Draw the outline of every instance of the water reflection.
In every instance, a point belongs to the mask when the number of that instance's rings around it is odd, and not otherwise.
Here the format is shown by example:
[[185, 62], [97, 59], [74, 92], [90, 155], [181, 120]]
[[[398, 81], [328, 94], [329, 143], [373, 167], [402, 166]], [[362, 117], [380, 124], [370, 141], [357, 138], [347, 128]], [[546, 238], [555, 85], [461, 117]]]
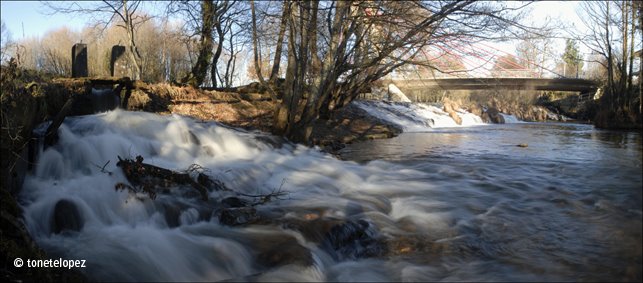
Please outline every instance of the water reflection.
[[[424, 133], [404, 134], [394, 139], [373, 141], [348, 147], [341, 152], [343, 158], [363, 162], [382, 158], [428, 174], [423, 181], [440, 187], [439, 192], [431, 196], [431, 200], [445, 204], [452, 224], [444, 229], [455, 235], [422, 245], [438, 245], [427, 252], [418, 247], [416, 263], [437, 266], [460, 266], [447, 272], [446, 280], [462, 280], [477, 272], [482, 280], [560, 280], [564, 278], [583, 281], [619, 280], [632, 281], [641, 280], [642, 179], [641, 172], [641, 133], [594, 130], [591, 125], [527, 123], [523, 124], [499, 125]], [[418, 268], [415, 272], [434, 274], [436, 269]], [[467, 268], [463, 268], [455, 262], [467, 262]], [[527, 143], [528, 147], [516, 147], [520, 143]], [[429, 263], [420, 259], [432, 258]]]
[[[41, 153], [35, 172], [27, 177], [21, 196], [26, 225], [37, 243], [54, 257], [86, 259], [93, 264], [82, 270], [91, 280], [104, 281], [276, 281], [438, 281], [537, 281], [588, 281], [641, 280], [641, 165], [640, 136], [624, 139], [625, 145], [616, 147], [591, 139], [593, 129], [587, 125], [529, 124], [483, 126], [465, 129], [444, 129], [348, 146], [343, 157], [365, 163], [342, 161], [313, 149], [289, 144], [273, 147], [255, 134], [179, 117], [118, 110], [66, 120], [61, 129], [59, 144]], [[268, 194], [283, 187], [289, 197], [255, 206], [260, 222], [229, 226], [221, 211], [234, 203], [259, 201], [227, 191], [210, 189], [208, 203], [194, 197], [180, 185], [161, 190], [156, 201], [132, 192], [114, 190], [116, 184], [128, 181], [114, 161], [105, 166], [113, 175], [86, 164], [102, 164], [119, 156], [138, 156], [155, 165], [180, 171], [194, 163], [203, 166], [210, 177], [220, 180], [233, 190], [248, 195]], [[66, 218], [83, 221], [83, 229], [55, 233], [58, 202], [65, 198], [79, 212]], [[244, 206], [229, 212], [252, 212]], [[242, 221], [255, 216], [251, 214], [241, 214]]]

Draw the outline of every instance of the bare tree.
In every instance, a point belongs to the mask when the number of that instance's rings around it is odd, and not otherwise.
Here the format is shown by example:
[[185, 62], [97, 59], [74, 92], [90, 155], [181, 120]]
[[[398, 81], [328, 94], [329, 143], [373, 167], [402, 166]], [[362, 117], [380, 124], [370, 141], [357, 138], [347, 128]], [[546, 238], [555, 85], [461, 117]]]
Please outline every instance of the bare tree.
[[218, 63], [213, 60], [213, 64], [217, 64], [214, 70], [219, 80], [219, 85], [225, 88], [232, 87], [233, 82], [237, 77], [237, 65], [240, 60], [238, 55], [242, 53], [249, 42], [248, 23], [249, 23], [248, 18], [243, 16], [248, 13], [248, 7], [242, 2], [235, 6], [235, 11], [231, 13], [228, 20], [224, 21], [226, 23], [225, 28], [223, 31], [227, 37], [224, 42], [221, 43], [225, 57], [225, 61]]
[[550, 67], [550, 62], [557, 59], [558, 56], [552, 54], [552, 46], [555, 35], [553, 30], [543, 26], [537, 28], [539, 32], [535, 33], [528, 33], [520, 36], [520, 41], [516, 47], [516, 54], [520, 65], [527, 67], [529, 69], [537, 72], [539, 77], [542, 77], [545, 71], [549, 71], [554, 68]]
[[[199, 40], [198, 51], [198, 56], [193, 66], [190, 76], [183, 79], [186, 82], [194, 86], [201, 86], [207, 81], [208, 73], [210, 77], [211, 86], [216, 87], [219, 81], [226, 81], [220, 77], [219, 64], [219, 60], [225, 49], [226, 41], [226, 36], [229, 39], [227, 43], [233, 51], [228, 59], [233, 57], [239, 52], [237, 48], [234, 48], [235, 39], [243, 31], [237, 27], [243, 22], [243, 15], [247, 12], [247, 8], [244, 9], [245, 3], [234, 0], [204, 0], [199, 3], [188, 1], [173, 1], [168, 5], [167, 14], [181, 14], [186, 20], [186, 30], [188, 38], [195, 38]], [[229, 73], [232, 63], [230, 60], [229, 64], [225, 64], [228, 71], [227, 77], [233, 76]]]
[[41, 41], [42, 54], [43, 58], [43, 62], [41, 69], [46, 72], [56, 74], [62, 76], [67, 76], [71, 74], [71, 59], [68, 52], [71, 50], [73, 43], [76, 39], [77, 35], [65, 27], [46, 33]]
[[[217, 76], [220, 82], [226, 87], [231, 87], [231, 79], [235, 70], [236, 55], [241, 51], [238, 45], [243, 46], [244, 36], [246, 34], [248, 18], [243, 16], [247, 14], [249, 9], [245, 2], [235, 1], [226, 1], [220, 3], [215, 14], [215, 30], [218, 40], [217, 46], [213, 56], [211, 65], [212, 83], [213, 87], [217, 87]], [[227, 47], [228, 56], [223, 73], [219, 70], [219, 61], [226, 45], [226, 35], [228, 38]]]
[[[344, 106], [355, 98], [360, 91], [384, 76], [407, 64], [425, 64], [418, 55], [423, 47], [433, 44], [476, 41], [490, 38], [499, 32], [506, 33], [493, 37], [515, 35], [515, 31], [506, 27], [511, 25], [519, 26], [515, 19], [518, 7], [509, 7], [504, 3], [461, 1], [424, 2], [420, 1], [328, 1], [293, 1], [284, 6], [290, 9], [285, 15], [287, 20], [288, 61], [282, 99], [276, 110], [274, 127], [275, 133], [287, 136], [296, 141], [309, 142], [313, 123], [317, 118], [328, 119], [332, 110]], [[259, 62], [256, 25], [253, 26], [255, 62]], [[257, 68], [261, 83], [266, 83], [261, 77]]]
[[4, 58], [7, 56], [7, 50], [11, 44], [12, 40], [11, 39], [11, 34], [3, 20], [1, 21], [0, 22], [0, 61], [4, 61], [8, 58]]
[[598, 1], [594, 2], [585, 2], [581, 4], [584, 22], [587, 27], [589, 32], [582, 37], [582, 43], [595, 53], [600, 55], [605, 59], [598, 61], [602, 66], [607, 69], [607, 76], [606, 85], [610, 93], [616, 95], [614, 102], [617, 104], [620, 99], [619, 95], [627, 91], [628, 85], [628, 76], [634, 75], [627, 68], [628, 58], [634, 55], [629, 52], [633, 49], [630, 45], [638, 41], [627, 32], [628, 28], [635, 29], [635, 21], [630, 20], [628, 15], [629, 11], [628, 7], [634, 5], [626, 3], [629, 1], [616, 2], [612, 1]]
[[275, 53], [273, 62], [273, 66], [270, 75], [270, 81], [274, 83], [278, 77], [283, 47], [284, 38], [290, 12], [290, 4], [288, 0], [283, 2], [282, 14], [280, 22], [278, 35], [277, 40]]
[[[215, 4], [212, 0], [201, 1], [200, 18], [198, 19], [199, 39], [198, 56], [196, 62], [193, 67], [189, 77], [185, 78], [184, 81], [191, 85], [196, 87], [201, 86], [205, 79], [207, 74], [207, 70], [210, 65], [210, 61], [212, 57], [212, 50], [214, 45], [212, 32], [214, 24]], [[190, 2], [181, 2], [185, 5], [190, 5]]]
[[[601, 65], [606, 70], [605, 87], [605, 93], [602, 98], [603, 104], [603, 113], [612, 113], [596, 119], [601, 126], [617, 125], [624, 122], [629, 124], [630, 114], [637, 114], [640, 125], [641, 106], [639, 102], [638, 113], [631, 111], [637, 108], [632, 105], [635, 95], [636, 88], [641, 88], [639, 76], [639, 86], [632, 84], [634, 74], [632, 68], [635, 47], [641, 48], [641, 12], [640, 3], [629, 1], [607, 1], [585, 2], [581, 3], [582, 11], [581, 17], [589, 32], [581, 37], [581, 42], [596, 54], [601, 55], [595, 62]], [[635, 11], [638, 15], [638, 24], [635, 15]], [[604, 117], [613, 117], [605, 120]], [[641, 96], [639, 89], [639, 101]]]
[[[259, 47], [257, 31], [257, 21], [255, 5], [255, 0], [250, 0], [251, 18], [252, 31], [253, 47], [253, 64], [255, 71], [256, 76], [262, 85], [267, 85], [267, 84], [263, 76], [263, 73], [261, 69], [262, 64], [260, 60], [261, 56], [259, 52]], [[277, 96], [271, 88], [270, 93], [273, 99], [277, 100]]]

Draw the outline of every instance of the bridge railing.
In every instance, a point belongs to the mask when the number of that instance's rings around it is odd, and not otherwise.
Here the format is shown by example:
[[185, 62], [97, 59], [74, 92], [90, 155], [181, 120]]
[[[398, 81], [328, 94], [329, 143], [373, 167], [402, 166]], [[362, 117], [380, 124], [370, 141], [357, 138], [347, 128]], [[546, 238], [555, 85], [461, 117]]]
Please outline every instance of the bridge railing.
[[[443, 72], [437, 71], [427, 77], [418, 79], [422, 79], [433, 78], [439, 79], [444, 78], [539, 78], [544, 77], [545, 74], [541, 75], [537, 70], [529, 69], [510, 69], [508, 70], [494, 70], [487, 72], [482, 73], [478, 72], [468, 72], [465, 70], [448, 70]], [[555, 75], [551, 75], [548, 77], [558, 77]]]

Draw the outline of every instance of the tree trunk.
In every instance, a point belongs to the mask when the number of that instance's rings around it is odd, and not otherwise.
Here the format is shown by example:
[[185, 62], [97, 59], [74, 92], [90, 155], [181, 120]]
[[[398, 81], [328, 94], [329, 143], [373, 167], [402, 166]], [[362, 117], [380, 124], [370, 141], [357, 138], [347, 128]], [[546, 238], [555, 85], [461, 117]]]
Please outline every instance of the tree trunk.
[[619, 97], [624, 99], [619, 102], [618, 108], [623, 108], [624, 101], [627, 96], [626, 92], [628, 88], [627, 83], [627, 67], [628, 51], [628, 18], [629, 20], [628, 12], [627, 1], [623, 0], [621, 9], [622, 11], [622, 30], [623, 34], [622, 47], [622, 54], [621, 63], [619, 67], [620, 76], [619, 79]]
[[288, 136], [290, 129], [291, 113], [297, 111], [297, 106], [293, 107], [294, 96], [297, 89], [299, 64], [301, 64], [301, 60], [298, 60], [296, 52], [298, 52], [296, 44], [296, 31], [299, 27], [296, 18], [300, 15], [299, 10], [299, 5], [296, 3], [292, 3], [289, 19], [288, 61], [283, 89], [283, 93], [282, 102], [277, 107], [274, 124], [274, 130], [276, 134], [284, 135]]
[[605, 40], [607, 49], [607, 65], [608, 79], [607, 88], [610, 92], [608, 97], [610, 98], [610, 109], [615, 109], [616, 94], [614, 78], [613, 62], [613, 58], [612, 53], [611, 44], [609, 40], [610, 39], [609, 24], [611, 22], [610, 11], [609, 6], [610, 8], [610, 2], [605, 3], [606, 7], [605, 20], [604, 25], [606, 36]]
[[217, 84], [216, 77], [218, 73], [217, 69], [217, 65], [218, 59], [219, 59], [222, 52], [222, 50], [225, 38], [224, 39], [225, 34], [221, 28], [220, 23], [217, 23], [216, 28], [218, 36], [218, 42], [217, 47], [212, 59], [211, 71], [212, 77], [212, 83], [213, 87], [217, 87]]
[[330, 119], [330, 104], [337, 81], [338, 60], [340, 56], [343, 56], [345, 44], [343, 44], [345, 27], [344, 27], [343, 22], [348, 14], [350, 7], [349, 3], [342, 1], [338, 1], [335, 15], [333, 19], [332, 28], [330, 52], [327, 53], [326, 61], [329, 66], [324, 72], [324, 78], [320, 86], [319, 95], [317, 105], [313, 110], [317, 112], [309, 116], [318, 116], [322, 119]]
[[197, 60], [191, 71], [191, 76], [187, 79], [187, 83], [195, 87], [201, 86], [205, 79], [207, 74], [207, 70], [211, 60], [212, 55], [213, 43], [212, 29], [214, 22], [214, 4], [212, 0], [204, 0], [201, 5], [202, 9], [201, 11], [202, 23], [200, 34], [199, 52], [198, 55]]
[[140, 55], [136, 46], [134, 34], [134, 29], [131, 16], [129, 13], [127, 5], [127, 1], [123, 1], [123, 10], [125, 18], [125, 25], [127, 32], [129, 44], [129, 55], [130, 59], [134, 66], [134, 79], [139, 80], [141, 77], [141, 70]]
[[233, 39], [234, 37], [234, 33], [230, 30], [228, 30], [230, 36], [228, 41], [230, 50], [230, 55], [226, 63], [226, 68], [223, 80], [224, 87], [229, 89], [232, 85], [232, 75], [234, 74], [235, 70], [235, 66], [236, 54], [234, 50], [234, 43]]
[[[274, 101], [278, 101], [278, 97], [272, 88], [265, 81], [261, 72], [260, 65], [261, 67], [260, 56], [258, 46], [258, 41], [256, 23], [256, 15], [254, 3], [254, 0], [251, 0], [250, 3], [251, 8], [252, 36], [254, 59], [254, 66], [256, 74], [262, 86], [266, 87], [271, 97]], [[277, 109], [274, 114], [276, 118], [280, 114], [279, 109]], [[279, 103], [276, 104], [279, 105]]]
[[279, 31], [277, 41], [272, 70], [270, 76], [269, 81], [274, 83], [277, 80], [279, 71], [281, 58], [282, 54], [283, 44], [284, 37], [290, 11], [290, 1], [283, 1], [283, 9]]
[[222, 19], [230, 6], [226, 0], [221, 7], [216, 7], [214, 13], [214, 23], [218, 37], [218, 42], [216, 50], [212, 58], [211, 69], [212, 86], [217, 88], [217, 82], [216, 77], [218, 73], [217, 70], [217, 63], [221, 55], [225, 38], [225, 33], [222, 27]]
[[634, 86], [632, 85], [633, 75], [634, 47], [635, 36], [636, 24], [636, 12], [633, 5], [634, 5], [632, 1], [628, 1], [630, 8], [631, 19], [630, 24], [631, 24], [630, 31], [630, 36], [629, 59], [629, 67], [627, 81], [628, 88], [627, 95], [627, 103], [628, 109], [630, 106], [630, 95], [633, 94]]
[[317, 112], [315, 109], [319, 96], [319, 91], [322, 78], [321, 70], [322, 68], [320, 59], [317, 53], [317, 32], [313, 32], [317, 30], [317, 16], [319, 4], [318, 0], [312, 2], [310, 16], [311, 18], [310, 23], [307, 29], [311, 31], [310, 39], [308, 43], [311, 56], [311, 65], [309, 73], [312, 81], [308, 87], [306, 102], [299, 122], [297, 126], [296, 139], [309, 143], [313, 128], [312, 122], [317, 118]]
[[[639, 76], [638, 80], [639, 86], [639, 114], [640, 119], [643, 119], [643, 48], [639, 53], [640, 62], [639, 65]], [[635, 2], [638, 6], [639, 15], [639, 28], [641, 32], [642, 38], [643, 36], [643, 3], [639, 2]], [[643, 120], [638, 122], [643, 123]]]

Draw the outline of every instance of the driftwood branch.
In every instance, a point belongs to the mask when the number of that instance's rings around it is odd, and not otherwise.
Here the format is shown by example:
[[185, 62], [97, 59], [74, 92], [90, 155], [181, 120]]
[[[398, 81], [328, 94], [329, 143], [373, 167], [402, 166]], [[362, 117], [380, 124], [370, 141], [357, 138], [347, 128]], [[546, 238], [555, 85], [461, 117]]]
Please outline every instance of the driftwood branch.
[[[286, 180], [283, 180], [280, 187], [267, 194], [256, 194], [258, 195], [239, 193], [227, 188], [225, 184], [219, 180], [211, 178], [204, 173], [207, 169], [197, 164], [193, 164], [184, 171], [175, 171], [159, 167], [154, 165], [143, 163], [143, 158], [139, 155], [134, 160], [130, 159], [124, 159], [118, 156], [117, 166], [121, 168], [130, 184], [120, 183], [116, 184], [115, 190], [123, 190], [127, 189], [131, 192], [138, 193], [140, 192], [148, 194], [151, 199], [155, 199], [157, 195], [157, 187], [167, 187], [173, 185], [189, 185], [199, 192], [204, 201], [208, 201], [208, 190], [227, 191], [233, 192], [239, 196], [255, 199], [249, 202], [238, 200], [244, 204], [240, 205], [249, 209], [255, 206], [264, 204], [273, 200], [283, 199], [283, 197], [289, 193], [281, 190]], [[109, 162], [102, 167], [95, 165], [103, 171]], [[196, 180], [192, 177], [196, 172]]]
[[283, 199], [282, 197], [290, 193], [286, 191], [282, 191], [282, 188], [286, 180], [287, 179], [283, 179], [281, 184], [279, 188], [278, 189], [274, 189], [268, 194], [262, 194], [256, 195], [240, 193], [236, 193], [239, 195], [247, 197], [255, 198], [258, 200], [250, 204], [250, 206], [255, 206], [264, 204], [273, 200], [274, 199], [279, 199], [277, 200]]
[[[190, 185], [201, 194], [202, 200], [207, 201], [207, 189], [204, 184], [209, 184], [220, 185], [224, 187], [222, 183], [213, 181], [207, 182], [209, 178], [203, 174], [198, 175], [203, 181], [200, 183], [196, 181], [187, 173], [183, 173], [174, 171], [149, 164], [143, 163], [143, 158], [139, 155], [135, 160], [127, 159], [123, 159], [119, 156], [117, 166], [121, 168], [125, 174], [129, 182], [136, 187], [138, 187], [149, 194], [151, 198], [154, 198], [152, 193], [157, 186], [166, 187], [173, 184], [183, 184]], [[117, 189], [122, 189], [126, 187], [117, 185]]]

